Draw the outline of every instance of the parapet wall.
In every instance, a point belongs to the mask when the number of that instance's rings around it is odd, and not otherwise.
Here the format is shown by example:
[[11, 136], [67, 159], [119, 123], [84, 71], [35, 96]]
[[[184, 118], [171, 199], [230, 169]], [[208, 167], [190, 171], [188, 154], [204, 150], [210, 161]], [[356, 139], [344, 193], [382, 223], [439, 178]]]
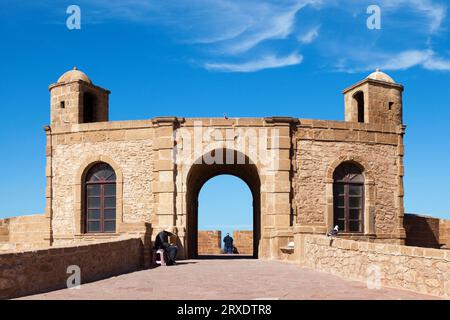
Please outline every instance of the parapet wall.
[[406, 234], [405, 244], [411, 246], [415, 246], [431, 248], [439, 248], [450, 249], [450, 220], [446, 220], [427, 216], [423, 216], [412, 214], [405, 214], [404, 223]]
[[239, 254], [253, 255], [253, 231], [234, 231], [233, 234], [233, 242], [234, 246], [238, 249]]
[[441, 248], [448, 249], [450, 249], [450, 220], [446, 220], [442, 219], [440, 221], [440, 225], [439, 229], [440, 235], [439, 239], [441, 246]]
[[0, 254], [0, 299], [7, 299], [60, 289], [67, 288], [67, 280], [72, 273], [68, 273], [68, 266], [79, 266], [81, 273], [81, 284], [136, 270], [143, 267], [143, 244], [141, 238], [132, 238], [118, 241], [57, 248], [52, 248], [45, 250]]
[[49, 219], [42, 214], [37, 215], [21, 216], [0, 220], [0, 252], [21, 251], [47, 248], [50, 244], [49, 240], [50, 228]]
[[323, 236], [297, 234], [295, 238], [295, 246], [299, 252], [297, 257], [302, 265], [353, 280], [368, 281], [368, 285], [376, 286], [377, 282], [382, 286], [409, 290], [426, 294], [449, 298], [450, 294], [450, 251], [390, 244], [373, 243], [340, 239], [333, 239]]
[[198, 253], [199, 255], [203, 255], [220, 254], [221, 252], [221, 231], [198, 231]]
[[0, 220], [0, 253], [2, 250], [2, 244], [8, 243], [9, 241], [9, 222], [10, 221], [2, 219], [4, 220]]
[[[198, 255], [222, 254], [222, 236], [221, 231], [213, 230], [215, 231], [198, 231]], [[239, 254], [252, 255], [253, 253], [253, 231], [234, 231], [232, 236], [233, 238], [233, 246], [237, 248]]]

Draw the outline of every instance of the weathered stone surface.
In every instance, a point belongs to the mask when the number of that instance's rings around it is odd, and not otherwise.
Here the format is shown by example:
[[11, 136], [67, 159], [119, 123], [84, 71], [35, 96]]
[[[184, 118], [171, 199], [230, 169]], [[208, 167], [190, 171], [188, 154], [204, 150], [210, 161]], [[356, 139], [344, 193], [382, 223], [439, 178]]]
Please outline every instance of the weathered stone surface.
[[233, 234], [233, 244], [237, 249], [240, 255], [241, 254], [252, 255], [253, 253], [253, 235], [254, 237], [253, 231], [250, 231], [240, 230], [238, 231], [234, 231]]
[[[59, 239], [58, 235], [73, 235], [78, 233], [76, 224], [81, 224], [76, 218], [75, 212], [82, 210], [82, 207], [76, 205], [82, 201], [80, 197], [81, 181], [76, 181], [80, 171], [86, 170], [86, 166], [91, 162], [99, 161], [101, 156], [105, 159], [113, 159], [114, 164], [122, 169], [123, 194], [118, 196], [122, 199], [123, 217], [118, 217], [119, 222], [131, 222], [150, 221], [150, 215], [153, 210], [153, 196], [151, 185], [153, 178], [153, 164], [152, 139], [147, 140], [109, 141], [90, 143], [72, 144], [68, 145], [64, 144], [54, 146], [53, 155], [53, 169], [52, 186], [53, 192], [52, 205], [53, 213], [52, 226], [55, 237], [57, 243], [67, 242], [67, 240]], [[76, 216], [80, 217], [81, 213]]]
[[133, 238], [111, 242], [82, 245], [70, 248], [51, 248], [47, 250], [39, 250], [31, 252], [19, 252], [0, 255], [0, 264], [2, 272], [0, 274], [0, 299], [6, 299], [58, 289], [67, 288], [67, 279], [73, 273], [68, 273], [68, 266], [76, 266], [80, 268], [81, 283], [90, 282], [111, 276], [136, 270], [144, 266], [143, 245], [140, 238]]
[[219, 254], [222, 252], [221, 247], [222, 236], [221, 235], [221, 231], [209, 231], [200, 230], [198, 233], [198, 255], [210, 255]]
[[371, 245], [367, 251], [364, 242], [341, 239], [333, 239], [322, 236], [304, 235], [296, 238], [296, 244], [301, 248], [301, 264], [333, 274], [339, 275], [349, 279], [366, 281], [373, 283], [378, 282], [384, 286], [404, 289], [444, 297], [450, 297], [447, 289], [450, 284], [450, 260], [445, 250], [431, 249], [426, 249], [421, 252], [412, 247], [384, 244]]
[[38, 249], [49, 247], [50, 227], [50, 220], [44, 215], [31, 215], [29, 216], [19, 216], [0, 220], [0, 253], [3, 252], [20, 251]]

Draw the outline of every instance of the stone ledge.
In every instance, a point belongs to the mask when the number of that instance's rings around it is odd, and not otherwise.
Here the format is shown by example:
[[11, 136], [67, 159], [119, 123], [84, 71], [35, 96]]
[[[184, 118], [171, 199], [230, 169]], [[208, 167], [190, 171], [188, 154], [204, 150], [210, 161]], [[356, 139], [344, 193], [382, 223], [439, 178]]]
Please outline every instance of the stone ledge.
[[[0, 299], [7, 299], [59, 289], [67, 288], [67, 266], [76, 265], [80, 267], [83, 273], [81, 279], [83, 283], [89, 282], [136, 270], [144, 267], [145, 255], [141, 238], [131, 238], [107, 242], [86, 244], [79, 244], [74, 246], [56, 247], [32, 251], [0, 254], [0, 264], [4, 270], [0, 278]], [[22, 270], [19, 278], [17, 274], [18, 267]]]
[[353, 131], [371, 132], [378, 133], [385, 133], [394, 134], [398, 135], [401, 128], [401, 126], [383, 124], [369, 123], [350, 122], [346, 121], [324, 120], [299, 119], [300, 123], [298, 126], [298, 128], [309, 130], [307, 129], [326, 129], [344, 131], [342, 130]]
[[339, 238], [329, 238], [325, 236], [313, 235], [305, 235], [305, 242], [308, 243], [331, 247], [339, 249], [357, 251], [361, 251], [374, 252], [389, 255], [399, 255], [415, 257], [420, 257], [450, 261], [450, 251], [430, 248], [412, 247], [403, 245], [376, 243], [364, 242]]
[[374, 267], [379, 268], [380, 272], [380, 281], [383, 286], [423, 293], [446, 298], [450, 297], [450, 280], [447, 276], [450, 272], [450, 252], [446, 250], [419, 248], [401, 245], [363, 242], [341, 239], [329, 239], [324, 236], [310, 235], [300, 235], [296, 240], [296, 245], [301, 245], [300, 261], [302, 265], [326, 272], [338, 275], [348, 279], [366, 281], [372, 277], [372, 271]]
[[281, 247], [280, 250], [284, 253], [289, 254], [293, 254], [295, 251], [296, 250], [292, 247]]

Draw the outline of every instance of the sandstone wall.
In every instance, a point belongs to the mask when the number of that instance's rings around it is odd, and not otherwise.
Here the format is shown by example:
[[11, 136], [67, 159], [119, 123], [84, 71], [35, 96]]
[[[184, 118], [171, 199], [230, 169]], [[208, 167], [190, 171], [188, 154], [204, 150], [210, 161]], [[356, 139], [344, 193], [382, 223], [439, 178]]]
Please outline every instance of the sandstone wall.
[[[81, 192], [82, 188], [81, 173], [90, 164], [97, 161], [103, 161], [109, 163], [116, 171], [118, 184], [117, 193], [117, 230], [122, 223], [150, 222], [154, 204], [154, 197], [152, 192], [153, 170], [153, 128], [127, 128], [127, 126], [136, 125], [137, 121], [131, 121], [127, 123], [106, 123], [78, 125], [82, 130], [71, 133], [53, 134], [52, 185], [52, 204], [53, 216], [52, 225], [56, 244], [66, 244], [75, 242], [74, 236], [79, 235], [83, 232], [81, 225], [83, 201]], [[95, 130], [97, 125], [99, 130]]]
[[7, 219], [4, 219], [0, 220], [0, 244], [3, 243], [5, 243], [9, 241], [9, 220]]
[[331, 239], [324, 236], [312, 235], [296, 235], [295, 247], [300, 249], [298, 253], [298, 259], [305, 266], [354, 280], [369, 281], [368, 286], [376, 285], [378, 278], [382, 286], [397, 288], [443, 297], [450, 297], [450, 250], [429, 249], [391, 244], [372, 243], [342, 239]]
[[220, 254], [221, 252], [221, 243], [222, 239], [221, 235], [221, 231], [198, 231], [198, 254], [201, 255]]
[[50, 229], [49, 220], [43, 215], [31, 215], [27, 216], [19, 216], [0, 220], [0, 252], [9, 251], [15, 251], [19, 250], [21, 251], [46, 248], [50, 245], [48, 237]]
[[[278, 155], [279, 163], [275, 170], [256, 157], [257, 175], [248, 174], [233, 167], [221, 168], [218, 172], [236, 173], [252, 182], [253, 188], [259, 188], [261, 214], [258, 232], [262, 235], [258, 244], [260, 257], [277, 257], [279, 247], [286, 246], [295, 225], [300, 226], [303, 233], [324, 233], [333, 226], [332, 189], [330, 169], [347, 160], [354, 160], [363, 166], [366, 177], [364, 239], [388, 242], [403, 242], [403, 162], [402, 127], [390, 125], [285, 118], [245, 119], [181, 119], [170, 117], [163, 117], [150, 120], [72, 124], [52, 128], [47, 150], [48, 161], [47, 174], [51, 188], [47, 187], [47, 196], [51, 203], [53, 235], [56, 245], [62, 245], [76, 242], [85, 237], [82, 222], [83, 202], [81, 172], [94, 162], [103, 161], [111, 165], [119, 176], [117, 200], [117, 230], [121, 223], [151, 222], [156, 231], [176, 226], [182, 245], [187, 247], [195, 242], [190, 240], [186, 231], [190, 228], [193, 199], [188, 204], [186, 198], [193, 186], [188, 186], [188, 175], [193, 167], [191, 162], [173, 163], [174, 130], [179, 127], [193, 134], [196, 121], [201, 121], [206, 128], [221, 134], [214, 137], [212, 146], [209, 139], [199, 141], [205, 152], [211, 148], [223, 148], [233, 141], [244, 142], [248, 138], [246, 133], [265, 129], [279, 134], [279, 143], [272, 146], [273, 137], [269, 134], [263, 147], [265, 156]], [[179, 139], [176, 144], [179, 151], [186, 149], [191, 156], [188, 140]], [[210, 172], [206, 168], [199, 171], [194, 180], [204, 179]], [[242, 129], [233, 132], [233, 140], [227, 140], [226, 129]]]
[[342, 162], [348, 160], [353, 160], [363, 166], [366, 181], [365, 190], [365, 233], [375, 235], [377, 241], [399, 239], [401, 235], [402, 222], [399, 214], [403, 212], [403, 206], [402, 202], [403, 190], [399, 183], [403, 165], [400, 161], [402, 152], [398, 145], [398, 137], [394, 127], [355, 123], [343, 123], [328, 121], [321, 121], [301, 120], [301, 126], [295, 139], [296, 149], [294, 163], [293, 192], [293, 209], [297, 216], [297, 223], [305, 228], [307, 232], [325, 233], [333, 225], [332, 178], [333, 169]]
[[450, 249], [450, 220], [446, 220], [442, 219], [440, 221], [440, 227], [439, 232], [440, 236], [439, 240], [441, 247], [441, 248]]
[[140, 237], [118, 241], [59, 248], [52, 248], [45, 250], [0, 254], [0, 299], [6, 299], [66, 288], [68, 276], [72, 275], [67, 273], [68, 266], [75, 265], [80, 267], [81, 273], [81, 282], [85, 283], [136, 270], [143, 266], [143, 245]]
[[405, 217], [404, 222], [406, 234], [406, 240], [405, 244], [410, 246], [414, 246], [434, 248], [440, 248], [440, 235], [439, 231], [440, 227], [440, 220], [437, 218], [421, 216], [410, 214], [406, 214]]
[[450, 220], [441, 219], [428, 216], [423, 216], [412, 214], [406, 214], [405, 217], [404, 222], [406, 233], [406, 245], [433, 248], [442, 248], [446, 249], [450, 248]]
[[233, 234], [233, 242], [234, 246], [238, 249], [239, 254], [243, 254], [252, 255], [253, 253], [253, 231], [234, 231]]

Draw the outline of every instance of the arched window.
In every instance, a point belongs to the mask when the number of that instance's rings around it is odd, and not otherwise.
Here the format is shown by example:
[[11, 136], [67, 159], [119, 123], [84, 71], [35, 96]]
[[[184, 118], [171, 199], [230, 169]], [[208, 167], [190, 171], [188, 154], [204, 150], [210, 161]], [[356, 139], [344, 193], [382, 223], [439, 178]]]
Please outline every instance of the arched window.
[[353, 96], [353, 98], [357, 108], [357, 112], [358, 122], [363, 123], [365, 122], [365, 112], [364, 97], [364, 93], [361, 91], [357, 91]]
[[86, 175], [85, 184], [85, 193], [86, 197], [85, 208], [86, 226], [85, 228], [87, 233], [92, 233], [115, 232], [116, 228], [116, 175], [111, 166], [105, 163], [98, 163], [91, 168]]
[[363, 232], [364, 228], [363, 224], [364, 218], [364, 178], [362, 169], [357, 165], [351, 162], [345, 162], [336, 168], [333, 176], [334, 182], [333, 187], [334, 209], [334, 225], [338, 225], [341, 232], [353, 232], [351, 233]]

